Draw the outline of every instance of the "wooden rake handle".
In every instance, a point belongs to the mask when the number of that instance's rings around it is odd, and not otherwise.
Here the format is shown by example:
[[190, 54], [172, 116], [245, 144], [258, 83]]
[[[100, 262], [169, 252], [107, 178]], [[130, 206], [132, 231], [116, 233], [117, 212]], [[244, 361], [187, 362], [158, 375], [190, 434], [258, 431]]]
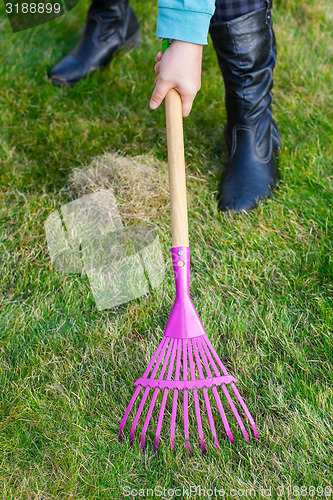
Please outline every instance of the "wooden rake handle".
[[166, 120], [168, 155], [169, 177], [171, 214], [172, 247], [189, 246], [187, 210], [186, 191], [185, 164], [183, 130], [182, 105], [179, 93], [172, 88], [168, 93], [165, 99]]

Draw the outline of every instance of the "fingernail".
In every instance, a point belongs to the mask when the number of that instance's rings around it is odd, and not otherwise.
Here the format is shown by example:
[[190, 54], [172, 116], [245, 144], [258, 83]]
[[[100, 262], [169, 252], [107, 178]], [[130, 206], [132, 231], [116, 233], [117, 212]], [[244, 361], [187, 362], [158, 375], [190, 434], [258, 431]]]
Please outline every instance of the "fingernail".
[[151, 100], [150, 103], [150, 108], [153, 109], [157, 109], [158, 105], [155, 101]]

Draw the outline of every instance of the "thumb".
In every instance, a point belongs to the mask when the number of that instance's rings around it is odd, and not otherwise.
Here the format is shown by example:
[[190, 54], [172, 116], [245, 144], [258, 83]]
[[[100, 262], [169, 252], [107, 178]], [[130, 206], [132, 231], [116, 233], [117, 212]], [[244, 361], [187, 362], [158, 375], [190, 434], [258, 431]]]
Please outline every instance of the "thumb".
[[173, 87], [170, 83], [161, 81], [158, 77], [156, 80], [156, 84], [151, 97], [150, 104], [150, 108], [154, 110], [158, 108], [164, 99], [169, 90]]
[[182, 104], [182, 113], [183, 117], [187, 117], [190, 113], [192, 108], [194, 98], [191, 96], [181, 96]]

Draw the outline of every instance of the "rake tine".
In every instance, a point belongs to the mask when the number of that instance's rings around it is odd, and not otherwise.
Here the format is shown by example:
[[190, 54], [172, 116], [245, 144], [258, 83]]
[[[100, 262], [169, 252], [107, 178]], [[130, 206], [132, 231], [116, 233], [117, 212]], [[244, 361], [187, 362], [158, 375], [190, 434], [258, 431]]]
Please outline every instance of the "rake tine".
[[139, 419], [141, 415], [143, 408], [149, 393], [150, 389], [148, 386], [145, 390], [144, 394], [136, 414], [134, 419], [130, 433], [130, 445], [133, 446], [135, 430]]
[[[203, 434], [201, 418], [197, 389], [195, 387], [193, 390], [193, 394], [195, 406], [195, 410], [197, 419], [197, 423], [200, 440], [200, 444], [202, 449], [202, 451], [205, 455], [206, 449], [204, 441]], [[188, 342], [188, 351], [189, 357], [190, 369], [192, 380], [195, 380], [195, 372], [191, 342]]]
[[[212, 434], [213, 435], [215, 447], [219, 450], [219, 446], [216, 434], [216, 431], [214, 422], [207, 390], [206, 388], [203, 388], [203, 393], [207, 411]], [[198, 339], [193, 339], [193, 348], [196, 361], [200, 378], [203, 379], [205, 378], [203, 372], [200, 358], [196, 342], [197, 342]]]
[[[231, 386], [236, 396], [246, 415], [251, 425], [254, 435], [255, 438], [258, 439], [258, 433], [254, 420], [249, 411], [243, 399], [234, 383], [231, 383]], [[214, 348], [207, 337], [207, 340], [212, 352], [220, 367], [223, 371], [225, 370], [224, 374], [228, 374], [225, 368], [217, 354]]]
[[217, 403], [220, 414], [226, 431], [228, 438], [231, 443], [234, 443], [234, 439], [230, 428], [225, 414], [221, 400], [218, 392], [216, 387], [213, 387], [212, 389], [215, 399]]
[[237, 388], [235, 384], [233, 382], [230, 384], [236, 396], [246, 415], [251, 425], [253, 430], [254, 436], [257, 440], [259, 438], [257, 428], [253, 418], [251, 414], [246, 406], [244, 401]]
[[[226, 384], [222, 384], [222, 389], [225, 395], [239, 425], [243, 435], [244, 439], [249, 443], [249, 438], [244, 425], [235, 406], [225, 385]], [[220, 367], [223, 371], [224, 375], [229, 375], [226, 369], [217, 355], [208, 338], [205, 338], [204, 341], [211, 347], [213, 356], [215, 352], [215, 357], [217, 360]], [[207, 348], [206, 352], [210, 362], [216, 375], [220, 377], [220, 373], [208, 349]]]
[[121, 422], [119, 433], [119, 441], [122, 441], [123, 439], [123, 431], [126, 421], [134, 403], [138, 395], [141, 390], [141, 387], [137, 387], [133, 395], [127, 408], [123, 418]]
[[[227, 435], [231, 443], [233, 443], [234, 439], [229, 425], [225, 414], [219, 394], [216, 387], [212, 386], [212, 391], [220, 413]], [[205, 353], [203, 349], [207, 350], [205, 345], [201, 338], [198, 338], [198, 344], [199, 348], [204, 364], [208, 377], [212, 377], [212, 374]]]
[[[155, 454], [158, 449], [160, 434], [163, 421], [164, 414], [166, 402], [169, 390], [170, 389], [165, 389], [164, 392], [161, 405], [158, 421], [155, 438], [155, 443], [154, 450]], [[173, 344], [171, 358], [167, 376], [166, 380], [171, 380], [174, 364], [176, 353], [177, 347], [177, 343], [176, 339], [172, 340]]]
[[[136, 399], [141, 389], [141, 387], [137, 387], [129, 403], [123, 418], [121, 422], [119, 433], [119, 440], [122, 441], [123, 437], [123, 430], [129, 414]], [[147, 377], [158, 356], [159, 355], [167, 340], [166, 338], [163, 338], [148, 365], [144, 373], [143, 377]]]
[[[189, 455], [191, 454], [191, 450], [189, 440], [188, 416], [188, 391], [184, 390], [183, 400], [184, 410], [184, 427], [185, 445], [187, 449]], [[186, 382], [187, 378], [187, 348], [186, 339], [183, 339], [183, 378]]]
[[[135, 430], [142, 411], [144, 405], [148, 396], [150, 389], [149, 387], [146, 387], [144, 394], [136, 415], [134, 419], [130, 434], [130, 442], [131, 446], [133, 445], [134, 437]], [[169, 343], [169, 339], [166, 339], [160, 351], [158, 358], [151, 375], [150, 377], [152, 380], [155, 376], [157, 372], [166, 350]], [[145, 372], [145, 376], [149, 373], [152, 366], [151, 364], [150, 369], [149, 366]], [[148, 370], [149, 367], [149, 372]]]
[[[218, 364], [224, 375], [228, 375], [227, 369], [224, 366], [222, 362], [217, 354], [208, 337], [206, 336], [204, 340], [214, 357]], [[213, 366], [213, 363], [212, 364]]]
[[[172, 414], [171, 419], [170, 442], [171, 447], [174, 453], [175, 449], [175, 444], [174, 439], [175, 433], [176, 415], [177, 407], [178, 391], [176, 388], [174, 391], [173, 397]], [[178, 345], [177, 356], [176, 365], [175, 380], [178, 381], [179, 379], [181, 359], [182, 349], [180, 340], [177, 339], [177, 347]]]
[[250, 443], [249, 437], [239, 414], [232, 400], [227, 388], [224, 383], [223, 385], [222, 383], [222, 389], [225, 395], [234, 414], [239, 425], [245, 440]]
[[[142, 432], [141, 437], [141, 447], [144, 452], [145, 439], [146, 433], [155, 403], [158, 395], [159, 390], [158, 386], [154, 392], [150, 405], [146, 418]], [[168, 348], [162, 367], [159, 377], [161, 379], [163, 379], [164, 374], [170, 357], [173, 341], [169, 342], [167, 343], [169, 343]], [[152, 378], [156, 375], [157, 369], [155, 370], [153, 371], [151, 379]]]

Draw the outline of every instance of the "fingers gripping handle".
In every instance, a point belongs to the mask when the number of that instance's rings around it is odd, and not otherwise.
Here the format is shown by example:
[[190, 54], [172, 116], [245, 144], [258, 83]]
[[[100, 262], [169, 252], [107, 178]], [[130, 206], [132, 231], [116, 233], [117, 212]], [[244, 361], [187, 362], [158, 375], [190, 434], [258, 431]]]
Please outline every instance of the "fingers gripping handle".
[[184, 150], [183, 129], [182, 106], [180, 95], [175, 89], [171, 89], [168, 93], [165, 100], [167, 137], [170, 193], [172, 244], [173, 247], [184, 246], [189, 246], [187, 210], [186, 193], [185, 164]]

